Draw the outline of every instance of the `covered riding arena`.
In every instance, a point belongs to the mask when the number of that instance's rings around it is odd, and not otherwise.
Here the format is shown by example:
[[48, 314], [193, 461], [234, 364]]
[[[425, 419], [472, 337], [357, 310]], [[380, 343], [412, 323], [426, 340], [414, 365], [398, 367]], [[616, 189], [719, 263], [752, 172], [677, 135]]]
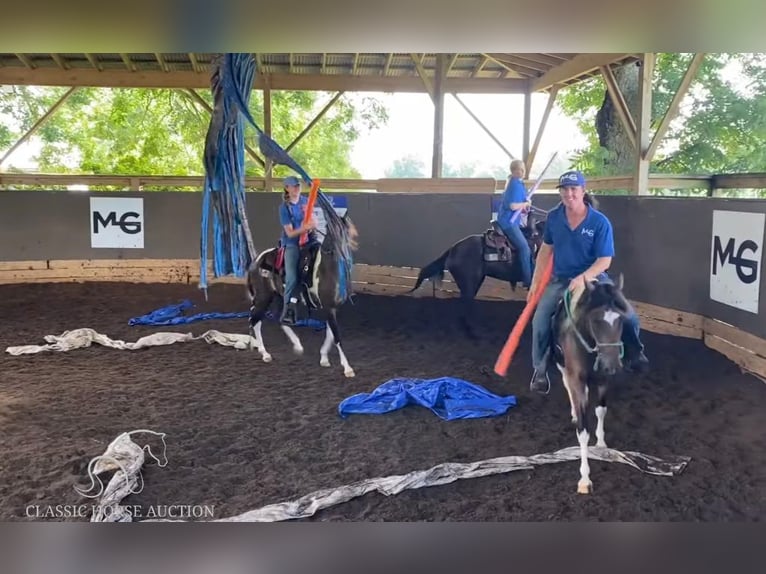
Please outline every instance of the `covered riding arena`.
[[[343, 197], [360, 234], [354, 274], [355, 301], [339, 311], [344, 350], [357, 375], [346, 379], [333, 349], [330, 368], [319, 367], [319, 349], [325, 335], [309, 327], [296, 328], [306, 350], [297, 356], [275, 322], [262, 329], [273, 362], [264, 363], [257, 352], [196, 340], [134, 351], [101, 346], [0, 357], [0, 517], [5, 520], [90, 520], [90, 516], [44, 516], [45, 507], [91, 503], [72, 488], [88, 489], [87, 467], [119, 434], [143, 428], [166, 434], [168, 465], [160, 466], [148, 455], [142, 471], [143, 489], [122, 502], [140, 507], [208, 505], [217, 520], [370, 478], [401, 475], [439, 465], [547, 453], [576, 445], [567, 396], [556, 372], [549, 396], [530, 394], [530, 329], [526, 332], [506, 378], [493, 374], [494, 360], [524, 306], [524, 291], [487, 279], [476, 303], [479, 338], [467, 339], [458, 325], [456, 291], [449, 279], [438, 289], [428, 283], [410, 295], [418, 269], [465, 235], [482, 232], [489, 225], [492, 198], [504, 181], [441, 178], [440, 106], [446, 92], [551, 93], [599, 72], [609, 78], [613, 64], [637, 60], [650, 75], [654, 54], [259, 54], [255, 89], [290, 89], [430, 92], [435, 101], [434, 178], [413, 180], [338, 180], [318, 174], [328, 195]], [[640, 314], [651, 372], [621, 377], [610, 400], [605, 439], [610, 448], [666, 459], [689, 458], [682, 472], [673, 476], [653, 476], [624, 464], [591, 460], [592, 495], [576, 495], [577, 461], [563, 462], [384, 495], [375, 491], [316, 512], [304, 520], [461, 521], [533, 521], [562, 520], [680, 521], [761, 520], [766, 514], [766, 443], [761, 422], [766, 399], [766, 289], [762, 274], [766, 201], [715, 197], [719, 188], [766, 188], [766, 174], [658, 176], [647, 171], [666, 119], [654, 134], [644, 113], [633, 120], [636, 139], [636, 173], [620, 178], [595, 178], [589, 186], [595, 192], [629, 188], [631, 194], [599, 196], [601, 207], [613, 222], [618, 253], [612, 272], [625, 274], [625, 292]], [[248, 304], [242, 277], [211, 280], [207, 301], [198, 288], [200, 194], [151, 190], [162, 185], [201, 185], [201, 178], [0, 173], [0, 340], [3, 348], [46, 344], [44, 337], [83, 327], [128, 343], [158, 332], [247, 334], [247, 319], [217, 319], [178, 325], [129, 325], [128, 320], [186, 299], [196, 304], [193, 312], [246, 312]], [[191, 88], [208, 87], [210, 54], [0, 54], [1, 84]], [[423, 407], [409, 406], [386, 414], [338, 416], [342, 400], [396, 378], [432, 379], [458, 377], [500, 395], [515, 395], [518, 403], [501, 416], [445, 421]], [[91, 198], [134, 198], [141, 225], [141, 247], [93, 246]], [[258, 251], [272, 247], [279, 233], [275, 212], [281, 196], [265, 162], [264, 176], [248, 180], [247, 215]], [[124, 186], [112, 192], [50, 190], [54, 186], [77, 183]], [[649, 196], [650, 189], [709, 189], [706, 197]], [[524, 159], [534, 156], [544, 125], [534, 133], [526, 113]], [[547, 209], [557, 201], [554, 193], [539, 193], [534, 204]], [[162, 453], [159, 438], [142, 436], [135, 441]], [[651, 104], [651, 91], [643, 81], [643, 110]]]

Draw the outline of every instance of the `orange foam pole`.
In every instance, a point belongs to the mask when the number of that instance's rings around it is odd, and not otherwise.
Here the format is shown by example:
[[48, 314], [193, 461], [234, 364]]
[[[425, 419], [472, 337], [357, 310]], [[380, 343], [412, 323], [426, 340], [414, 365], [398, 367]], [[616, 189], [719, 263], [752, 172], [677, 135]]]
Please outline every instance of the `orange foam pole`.
[[517, 320], [497, 359], [494, 369], [495, 373], [501, 376], [505, 376], [518, 346], [523, 332], [529, 322], [534, 311], [541, 297], [551, 278], [553, 266], [553, 255], [551, 254], [547, 264], [543, 271], [538, 288], [533, 296], [527, 303], [522, 313]]
[[[315, 178], [312, 183], [304, 216], [303, 225], [306, 225], [310, 220], [313, 215], [313, 211], [321, 181]], [[300, 239], [300, 245], [306, 242], [308, 238], [307, 234], [303, 234]]]

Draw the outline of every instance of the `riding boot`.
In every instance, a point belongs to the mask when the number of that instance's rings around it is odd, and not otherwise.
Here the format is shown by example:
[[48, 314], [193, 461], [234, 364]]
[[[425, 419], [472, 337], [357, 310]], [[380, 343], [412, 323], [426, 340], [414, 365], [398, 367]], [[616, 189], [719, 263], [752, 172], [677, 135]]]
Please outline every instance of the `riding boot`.
[[280, 323], [287, 325], [295, 325], [297, 321], [297, 304], [292, 302], [291, 302], [284, 305], [282, 314], [280, 318]]
[[530, 383], [530, 390], [545, 395], [550, 391], [550, 380], [547, 373], [548, 361], [546, 357], [540, 366], [535, 371]]
[[633, 344], [625, 344], [625, 359], [623, 362], [625, 371], [632, 373], [646, 373], [649, 369], [649, 361], [644, 352], [642, 344], [641, 346]]

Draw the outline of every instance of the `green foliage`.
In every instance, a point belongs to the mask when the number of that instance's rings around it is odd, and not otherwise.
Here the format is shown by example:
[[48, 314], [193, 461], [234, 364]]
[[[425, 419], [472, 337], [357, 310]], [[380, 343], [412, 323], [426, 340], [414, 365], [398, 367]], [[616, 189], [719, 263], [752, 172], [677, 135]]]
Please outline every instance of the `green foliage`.
[[[762, 171], [766, 161], [766, 54], [707, 54], [688, 93], [682, 101], [680, 118], [673, 121], [650, 167], [653, 173], [686, 174], [738, 173]], [[610, 173], [607, 166], [611, 151], [600, 147], [595, 125], [596, 114], [604, 100], [606, 89], [602, 77], [598, 76], [560, 91], [558, 99], [561, 110], [575, 121], [588, 139], [588, 145], [576, 153], [573, 159], [575, 166], [593, 176], [606, 175], [626, 175]], [[653, 86], [652, 135], [664, 115], [692, 58], [692, 54], [663, 53], [657, 55]]]
[[383, 174], [388, 178], [421, 178], [430, 177], [426, 175], [426, 167], [423, 161], [416, 157], [408, 154], [407, 156], [394, 160], [391, 166], [385, 169]]
[[[42, 147], [37, 159], [42, 172], [142, 175], [203, 175], [202, 157], [210, 116], [191, 94], [183, 90], [155, 89], [112, 89], [80, 88], [74, 92], [37, 132]], [[291, 156], [311, 174], [318, 177], [347, 178], [360, 177], [349, 161], [352, 146], [362, 130], [372, 129], [387, 121], [387, 111], [375, 98], [363, 98], [356, 106], [343, 95], [312, 129], [290, 152]], [[0, 147], [6, 149], [41, 117], [66, 90], [59, 88], [15, 87], [0, 94]], [[285, 148], [305, 127], [332, 96], [324, 93], [274, 91], [272, 95], [272, 137]], [[252, 91], [250, 110], [263, 128], [263, 100], [261, 91]], [[263, 169], [246, 153], [246, 174], [263, 176]], [[256, 131], [246, 124], [245, 131], [247, 144], [258, 152]], [[197, 94], [212, 107], [212, 98], [209, 91], [198, 90]], [[274, 166], [274, 177], [281, 177], [289, 172], [284, 166]], [[6, 168], [14, 163], [11, 155]]]

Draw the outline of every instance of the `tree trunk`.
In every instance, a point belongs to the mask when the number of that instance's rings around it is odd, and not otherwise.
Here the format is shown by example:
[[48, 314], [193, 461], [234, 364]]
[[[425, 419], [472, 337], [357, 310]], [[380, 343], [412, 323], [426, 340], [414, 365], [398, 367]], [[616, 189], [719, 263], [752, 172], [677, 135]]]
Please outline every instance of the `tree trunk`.
[[[596, 116], [596, 128], [600, 145], [609, 152], [604, 161], [605, 173], [620, 175], [632, 175], [635, 170], [635, 150], [614, 105], [610, 95], [605, 90], [604, 101]], [[615, 69], [614, 73], [617, 85], [620, 89], [636, 124], [638, 124], [639, 86], [639, 77], [640, 69], [634, 64], [628, 64]]]

